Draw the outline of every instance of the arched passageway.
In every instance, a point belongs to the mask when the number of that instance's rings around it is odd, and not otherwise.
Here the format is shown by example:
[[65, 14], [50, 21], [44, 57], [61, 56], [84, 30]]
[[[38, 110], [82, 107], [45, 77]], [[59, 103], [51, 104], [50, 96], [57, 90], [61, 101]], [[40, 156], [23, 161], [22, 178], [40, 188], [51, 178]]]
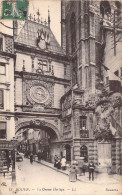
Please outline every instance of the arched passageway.
[[58, 130], [56, 130], [52, 124], [47, 123], [37, 120], [35, 121], [27, 121], [17, 127], [21, 127], [16, 130], [16, 136], [22, 138], [19, 140], [20, 148], [21, 152], [25, 153], [27, 152], [28, 154], [32, 152], [33, 154], [38, 155], [39, 158], [42, 159], [49, 161], [51, 161], [51, 144], [58, 140], [59, 137]]

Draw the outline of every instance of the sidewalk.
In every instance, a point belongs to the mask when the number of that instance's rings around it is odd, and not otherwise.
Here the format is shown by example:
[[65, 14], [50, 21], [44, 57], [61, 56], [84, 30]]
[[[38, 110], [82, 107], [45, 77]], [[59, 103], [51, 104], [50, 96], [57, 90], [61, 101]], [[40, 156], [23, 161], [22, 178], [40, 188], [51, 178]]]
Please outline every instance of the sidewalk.
[[[121, 182], [122, 182], [122, 176], [120, 175], [115, 174], [111, 175], [109, 175], [106, 173], [95, 173], [94, 176], [94, 181], [89, 181], [89, 175], [87, 171], [84, 176], [79, 176], [79, 173], [77, 176], [78, 181], [80, 181], [86, 183], [102, 184], [117, 184]], [[69, 170], [64, 170], [58, 169], [54, 167], [53, 163], [45, 162], [47, 161], [41, 160], [40, 162], [37, 160], [34, 161], [38, 163], [39, 163], [52, 169], [68, 176], [69, 174]]]

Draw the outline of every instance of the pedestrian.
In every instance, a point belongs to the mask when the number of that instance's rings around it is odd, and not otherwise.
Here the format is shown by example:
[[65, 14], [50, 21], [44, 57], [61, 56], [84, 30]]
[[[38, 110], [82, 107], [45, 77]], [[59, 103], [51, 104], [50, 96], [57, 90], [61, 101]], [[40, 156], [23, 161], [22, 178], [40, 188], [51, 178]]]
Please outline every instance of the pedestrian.
[[59, 156], [56, 163], [57, 170], [58, 169], [62, 168], [61, 167], [61, 161]]
[[38, 161], [41, 161], [41, 152], [39, 150], [38, 155]]
[[9, 171], [11, 160], [10, 156], [9, 155], [7, 159], [7, 163], [8, 171]]
[[56, 154], [54, 157], [54, 167], [57, 167], [58, 156]]
[[69, 181], [72, 182], [76, 182], [77, 180], [77, 171], [75, 166], [73, 164], [70, 168], [69, 175]]
[[93, 181], [94, 179], [94, 171], [95, 167], [93, 162], [90, 162], [88, 167], [89, 169], [89, 180], [91, 180], [91, 176]]
[[33, 154], [31, 152], [30, 157], [30, 162], [32, 165], [33, 161]]
[[61, 160], [61, 166], [62, 170], [65, 170], [66, 168], [66, 160], [64, 155], [63, 158]]

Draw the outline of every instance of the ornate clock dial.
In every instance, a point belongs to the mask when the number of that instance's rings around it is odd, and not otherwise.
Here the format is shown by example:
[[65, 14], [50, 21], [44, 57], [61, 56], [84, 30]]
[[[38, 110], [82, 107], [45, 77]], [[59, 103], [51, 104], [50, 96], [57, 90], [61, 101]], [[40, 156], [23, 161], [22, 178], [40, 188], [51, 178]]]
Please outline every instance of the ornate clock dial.
[[47, 89], [42, 86], [34, 86], [30, 88], [30, 96], [35, 102], [40, 103], [44, 103], [48, 100], [49, 96], [49, 92], [46, 90]]

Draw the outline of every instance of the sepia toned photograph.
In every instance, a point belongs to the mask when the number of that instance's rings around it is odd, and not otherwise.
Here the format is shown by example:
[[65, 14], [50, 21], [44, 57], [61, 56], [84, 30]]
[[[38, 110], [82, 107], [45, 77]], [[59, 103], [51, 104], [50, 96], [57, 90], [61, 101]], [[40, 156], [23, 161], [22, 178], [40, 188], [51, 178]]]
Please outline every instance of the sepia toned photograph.
[[0, 0], [0, 195], [122, 195], [122, 0], [115, 0]]

